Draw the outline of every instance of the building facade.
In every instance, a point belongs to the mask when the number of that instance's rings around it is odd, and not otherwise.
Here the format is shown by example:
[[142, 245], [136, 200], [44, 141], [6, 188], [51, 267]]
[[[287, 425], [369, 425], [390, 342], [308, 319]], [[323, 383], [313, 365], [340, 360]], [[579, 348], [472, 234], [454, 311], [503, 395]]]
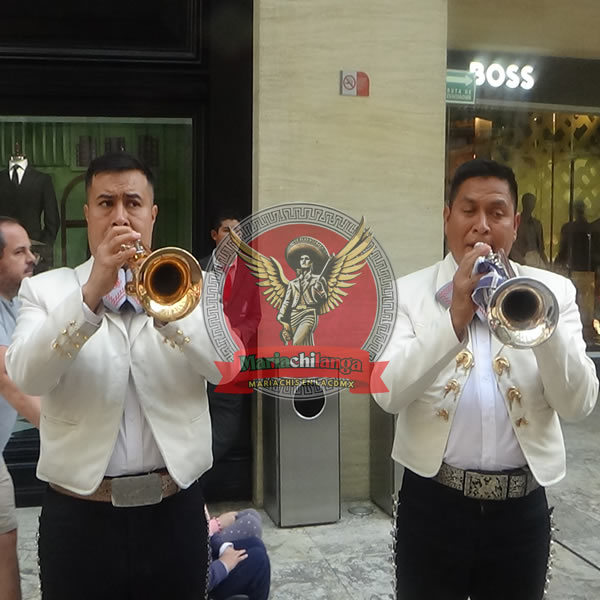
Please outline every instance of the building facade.
[[[211, 249], [206, 222], [225, 205], [245, 214], [286, 202], [319, 202], [366, 220], [400, 276], [440, 259], [444, 252], [442, 213], [446, 184], [456, 165], [473, 156], [488, 156], [514, 167], [521, 192], [535, 195], [532, 217], [542, 225], [543, 243], [528, 259], [565, 272], [576, 283], [590, 351], [595, 351], [596, 272], [600, 256], [599, 200], [600, 150], [598, 76], [600, 47], [588, 27], [600, 13], [600, 6], [591, 0], [484, 3], [473, 0], [384, 0], [380, 2], [247, 0], [180, 0], [170, 4], [132, 1], [71, 10], [63, 19], [48, 19], [51, 8], [37, 1], [25, 20], [11, 7], [0, 25], [0, 73], [8, 83], [0, 100], [0, 161], [8, 162], [17, 141], [39, 169], [52, 174], [62, 225], [52, 253], [54, 267], [85, 257], [85, 237], [79, 212], [83, 198], [80, 177], [91, 155], [120, 146], [144, 156], [158, 168], [158, 196], [168, 217], [157, 232], [158, 244], [182, 245], [201, 257]], [[342, 393], [340, 407], [342, 498], [369, 498], [369, 397]], [[268, 398], [253, 399], [250, 493], [259, 505], [263, 499], [262, 405]], [[473, 104], [446, 103], [446, 68], [475, 72], [480, 81]], [[369, 97], [340, 95], [340, 71], [363, 71], [370, 79]], [[571, 225], [580, 215], [586, 222], [581, 232]], [[14, 464], [21, 451], [12, 444]]]

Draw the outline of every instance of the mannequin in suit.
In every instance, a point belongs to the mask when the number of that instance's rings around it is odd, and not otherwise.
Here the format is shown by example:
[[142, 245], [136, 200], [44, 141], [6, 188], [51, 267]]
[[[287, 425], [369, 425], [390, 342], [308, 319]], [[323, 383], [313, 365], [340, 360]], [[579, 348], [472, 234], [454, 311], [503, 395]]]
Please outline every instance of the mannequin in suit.
[[511, 251], [510, 259], [522, 264], [541, 268], [545, 268], [548, 262], [545, 253], [542, 222], [533, 216], [533, 211], [536, 204], [536, 196], [531, 193], [527, 193], [522, 196], [521, 201], [522, 205], [521, 217], [516, 239]]
[[593, 270], [592, 234], [593, 230], [592, 226], [588, 221], [586, 215], [586, 207], [585, 203], [582, 199], [574, 200], [573, 207], [574, 219], [564, 224], [561, 228], [559, 250], [555, 259], [555, 264], [566, 266], [569, 270], [576, 271], [589, 271]]
[[16, 151], [9, 161], [8, 168], [0, 172], [0, 215], [8, 216], [16, 219], [23, 225], [32, 241], [33, 248], [41, 255], [41, 261], [36, 269], [36, 273], [50, 269], [53, 264], [53, 247], [60, 223], [57, 201], [51, 177], [33, 168], [25, 156]]

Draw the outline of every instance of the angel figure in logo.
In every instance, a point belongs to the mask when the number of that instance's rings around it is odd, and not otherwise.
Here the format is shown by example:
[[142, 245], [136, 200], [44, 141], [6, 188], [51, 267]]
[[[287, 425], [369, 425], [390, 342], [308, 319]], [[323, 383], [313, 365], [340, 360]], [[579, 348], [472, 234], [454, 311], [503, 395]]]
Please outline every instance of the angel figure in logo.
[[354, 234], [338, 254], [330, 254], [321, 242], [311, 236], [300, 236], [290, 242], [285, 251], [285, 257], [288, 264], [296, 273], [296, 278], [288, 281], [279, 262], [273, 257], [266, 257], [241, 240], [233, 230], [229, 233], [237, 248], [237, 254], [246, 264], [254, 276], [259, 280], [258, 285], [266, 288], [263, 293], [268, 301], [278, 312], [276, 319], [282, 324], [280, 336], [285, 345], [314, 345], [314, 335], [318, 322], [318, 317], [336, 308], [349, 293], [344, 289], [353, 286], [352, 280], [359, 276], [360, 272], [373, 248], [371, 232], [365, 228], [364, 219], [362, 219]]

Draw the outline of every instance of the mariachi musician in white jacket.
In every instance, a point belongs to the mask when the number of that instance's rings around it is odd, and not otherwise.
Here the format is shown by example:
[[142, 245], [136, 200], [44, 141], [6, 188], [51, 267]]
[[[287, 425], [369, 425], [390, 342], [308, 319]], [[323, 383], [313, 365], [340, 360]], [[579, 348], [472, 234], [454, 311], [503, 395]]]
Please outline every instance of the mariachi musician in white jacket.
[[22, 305], [12, 345], [7, 354], [7, 370], [24, 392], [42, 395], [41, 444], [38, 477], [50, 484], [42, 509], [39, 538], [40, 574], [44, 600], [80, 598], [83, 590], [86, 599], [144, 597], [196, 599], [205, 596], [207, 565], [207, 532], [202, 491], [197, 480], [211, 465], [211, 434], [205, 380], [218, 383], [217, 357], [199, 306], [181, 320], [163, 324], [144, 313], [132, 297], [129, 310], [118, 309], [126, 294], [114, 283], [127, 277], [122, 269], [134, 256], [136, 239], [149, 248], [156, 215], [151, 172], [134, 157], [122, 153], [98, 157], [89, 166], [86, 181], [87, 203], [84, 207], [92, 258], [75, 269], [62, 268], [42, 274], [23, 285], [20, 294]]
[[406, 600], [439, 599], [540, 600], [544, 594], [550, 542], [550, 515], [544, 489], [565, 476], [565, 449], [558, 416], [572, 422], [589, 415], [596, 401], [598, 385], [594, 363], [586, 356], [574, 286], [569, 280], [553, 273], [513, 264], [516, 273], [543, 281], [556, 296], [560, 313], [555, 333], [546, 341], [533, 349], [517, 349], [502, 345], [490, 332], [486, 321], [480, 318], [470, 297], [481, 275], [472, 275], [476, 258], [503, 249], [507, 256], [518, 231], [517, 184], [512, 170], [493, 161], [474, 160], [458, 167], [444, 212], [445, 231], [450, 252], [443, 261], [398, 280], [399, 308], [394, 332], [382, 359], [389, 361], [382, 378], [389, 391], [374, 396], [385, 410], [398, 416], [392, 457], [406, 468], [397, 508], [395, 549], [397, 597]]

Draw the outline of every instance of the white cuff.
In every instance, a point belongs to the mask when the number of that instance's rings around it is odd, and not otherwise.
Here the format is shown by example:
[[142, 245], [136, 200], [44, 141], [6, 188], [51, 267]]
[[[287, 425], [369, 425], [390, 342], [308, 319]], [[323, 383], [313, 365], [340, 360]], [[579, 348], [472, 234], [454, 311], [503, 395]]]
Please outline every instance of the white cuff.
[[99, 326], [102, 321], [104, 314], [105, 310], [104, 305], [101, 300], [98, 314], [90, 309], [87, 304], [83, 301], [83, 311], [85, 319], [88, 323], [95, 326]]
[[232, 547], [233, 547], [233, 543], [229, 542], [226, 542], [221, 545], [219, 549], [219, 556], [220, 558], [227, 548]]

